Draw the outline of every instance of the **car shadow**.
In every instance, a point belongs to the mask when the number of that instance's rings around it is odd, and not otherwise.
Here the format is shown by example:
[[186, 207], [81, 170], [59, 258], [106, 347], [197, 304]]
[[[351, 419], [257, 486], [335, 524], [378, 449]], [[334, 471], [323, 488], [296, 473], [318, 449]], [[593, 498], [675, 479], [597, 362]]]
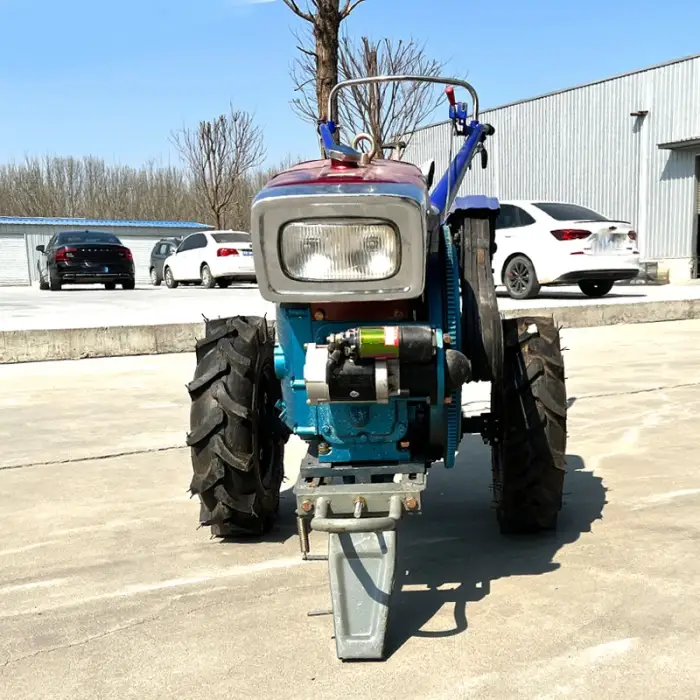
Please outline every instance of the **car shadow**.
[[[602, 300], [620, 298], [634, 298], [645, 299], [648, 295], [645, 293], [640, 293], [637, 286], [635, 292], [612, 291], [600, 298], [594, 298], [586, 296], [581, 292], [549, 289], [543, 288], [534, 299], [530, 299], [518, 300], [525, 305], [538, 299], [584, 301], [592, 303]], [[512, 299], [505, 290], [497, 290], [497, 297], [500, 299]]]
[[[534, 536], [506, 537], [499, 533], [495, 512], [491, 506], [490, 451], [477, 436], [468, 436], [462, 443], [457, 466], [450, 471], [437, 466], [431, 469], [423, 502], [423, 515], [405, 518], [399, 529], [397, 575], [390, 616], [387, 650], [390, 656], [413, 637], [442, 638], [458, 635], [468, 629], [468, 604], [481, 600], [490, 594], [491, 581], [512, 576], [537, 576], [556, 570], [561, 566], [553, 560], [559, 549], [575, 542], [584, 532], [590, 532], [595, 521], [601, 519], [606, 500], [602, 479], [585, 470], [584, 460], [576, 455], [567, 455], [564, 504], [556, 531]], [[445, 629], [434, 631], [422, 630], [446, 604], [454, 607], [453, 620]]]

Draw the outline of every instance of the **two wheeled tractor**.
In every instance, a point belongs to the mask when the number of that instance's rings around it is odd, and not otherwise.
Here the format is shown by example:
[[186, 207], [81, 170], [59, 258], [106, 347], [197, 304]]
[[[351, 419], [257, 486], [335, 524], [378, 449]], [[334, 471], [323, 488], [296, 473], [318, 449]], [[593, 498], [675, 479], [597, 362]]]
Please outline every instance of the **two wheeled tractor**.
[[[454, 469], [461, 438], [476, 433], [491, 447], [493, 492], [498, 525], [503, 533], [532, 533], [555, 528], [561, 508], [565, 466], [567, 403], [559, 330], [551, 317], [502, 318], [498, 309], [492, 265], [499, 200], [485, 196], [456, 196], [477, 156], [488, 167], [486, 146], [495, 128], [479, 121], [479, 99], [473, 87], [463, 80], [417, 76], [378, 76], [345, 81], [332, 89], [327, 114], [316, 126], [323, 157], [294, 166], [272, 178], [253, 199], [251, 221], [253, 253], [260, 294], [275, 305], [275, 320], [244, 315], [207, 321], [205, 337], [196, 343], [197, 366], [190, 385], [191, 424], [188, 436], [193, 468], [191, 490], [201, 501], [200, 522], [221, 538], [240, 531], [266, 533], [278, 517], [286, 444], [293, 434], [308, 445], [293, 489], [302, 557], [310, 559], [310, 532], [328, 533], [328, 564], [337, 655], [340, 659], [383, 659], [396, 566], [396, 538], [402, 519], [423, 513], [422, 497], [434, 465]], [[333, 103], [339, 90], [357, 85], [401, 81], [426, 81], [445, 85], [453, 136], [464, 140], [439, 181], [435, 182], [435, 161], [420, 166], [381, 157], [381, 147], [366, 133], [343, 145]], [[462, 409], [462, 387], [473, 382], [491, 383], [490, 412], [466, 416]], [[457, 102], [454, 87], [467, 91], [470, 102]]]

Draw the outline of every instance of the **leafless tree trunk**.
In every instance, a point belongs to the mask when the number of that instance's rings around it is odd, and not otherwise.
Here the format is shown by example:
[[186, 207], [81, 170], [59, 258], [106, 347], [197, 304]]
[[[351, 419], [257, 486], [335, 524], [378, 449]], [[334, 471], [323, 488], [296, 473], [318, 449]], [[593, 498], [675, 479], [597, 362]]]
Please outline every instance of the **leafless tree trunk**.
[[[331, 115], [326, 114], [329, 97], [332, 89], [338, 82], [338, 73], [339, 36], [341, 24], [363, 0], [344, 0], [341, 8], [341, 0], [309, 0], [306, 11], [301, 9], [296, 0], [284, 0], [285, 4], [297, 15], [311, 24], [314, 41], [314, 50], [299, 46], [303, 59], [310, 59], [314, 70], [311, 76], [316, 98], [316, 110], [312, 121], [325, 117], [329, 119]], [[315, 13], [308, 8], [309, 3], [315, 9]]]
[[180, 153], [190, 173], [196, 188], [212, 213], [217, 228], [225, 228], [228, 215], [232, 209], [240, 211], [241, 204], [235, 195], [240, 195], [242, 182], [248, 173], [263, 161], [265, 152], [261, 130], [255, 126], [251, 114], [231, 108], [229, 115], [220, 115], [215, 121], [201, 121], [197, 129], [183, 128], [172, 134], [172, 141]]
[[[379, 146], [399, 137], [407, 144], [416, 128], [424, 122], [445, 99], [443, 93], [430, 83], [403, 82], [352, 86], [341, 91], [338, 105], [339, 121], [347, 140], [359, 132], [368, 132]], [[442, 73], [445, 64], [427, 57], [423, 46], [412, 40], [394, 42], [390, 39], [373, 40], [363, 36], [358, 43], [345, 36], [340, 40], [339, 59], [339, 79], [346, 80], [361, 77], [408, 74], [436, 77]], [[302, 94], [292, 102], [297, 114], [310, 121], [315, 120], [312, 98], [312, 89], [314, 77], [314, 62], [302, 45], [302, 55], [297, 60], [291, 72], [297, 90]]]

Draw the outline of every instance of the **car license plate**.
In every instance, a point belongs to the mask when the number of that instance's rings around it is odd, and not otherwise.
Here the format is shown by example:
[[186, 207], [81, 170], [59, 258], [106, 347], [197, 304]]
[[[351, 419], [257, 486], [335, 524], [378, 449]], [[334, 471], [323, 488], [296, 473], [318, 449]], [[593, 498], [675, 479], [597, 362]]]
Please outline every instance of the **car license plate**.
[[244, 256], [251, 256], [252, 254], [252, 250], [243, 250], [242, 252]]
[[104, 273], [108, 273], [109, 272], [109, 268], [110, 267], [106, 266], [104, 268]]

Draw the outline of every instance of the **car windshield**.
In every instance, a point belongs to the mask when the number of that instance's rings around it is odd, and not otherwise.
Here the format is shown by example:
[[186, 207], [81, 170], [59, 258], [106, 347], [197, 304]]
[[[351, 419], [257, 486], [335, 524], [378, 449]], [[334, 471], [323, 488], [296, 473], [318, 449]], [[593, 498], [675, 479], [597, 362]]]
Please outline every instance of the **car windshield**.
[[608, 218], [592, 210], [575, 204], [553, 203], [533, 203], [534, 206], [542, 210], [549, 216], [558, 221], [601, 221], [599, 222], [609, 221]]
[[211, 235], [216, 243], [248, 243], [251, 241], [250, 234], [243, 232], [229, 232], [227, 233], [215, 233]]
[[57, 244], [61, 245], [76, 244], [106, 244], [121, 245], [120, 239], [113, 234], [101, 232], [78, 232], [74, 233], [62, 233], [57, 236]]

